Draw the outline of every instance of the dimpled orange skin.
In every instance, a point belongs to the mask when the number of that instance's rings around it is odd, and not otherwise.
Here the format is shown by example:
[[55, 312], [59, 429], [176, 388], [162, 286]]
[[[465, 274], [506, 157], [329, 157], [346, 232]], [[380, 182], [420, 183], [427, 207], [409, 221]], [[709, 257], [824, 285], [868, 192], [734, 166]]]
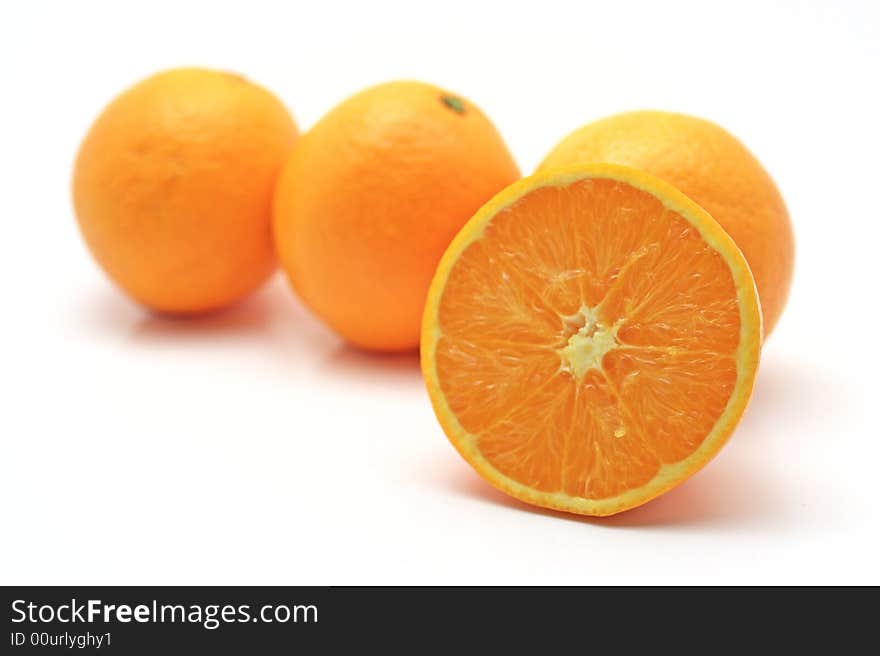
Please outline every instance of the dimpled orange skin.
[[716, 124], [692, 116], [658, 111], [634, 111], [609, 117], [584, 126], [564, 138], [538, 167], [539, 171], [592, 162], [604, 162], [628, 166], [645, 171], [670, 183], [699, 204], [726, 230], [742, 251], [754, 276], [763, 312], [765, 338], [771, 333], [780, 317], [788, 297], [794, 266], [794, 236], [788, 212], [776, 185], [762, 166], [740, 141]]
[[93, 124], [81, 146], [75, 165], [73, 184], [74, 205], [80, 229], [92, 254], [111, 279], [132, 298], [157, 312], [173, 314], [196, 314], [221, 308], [239, 300], [265, 280], [276, 267], [271, 236], [271, 200], [277, 176], [298, 135], [297, 126], [283, 105], [272, 94], [236, 74], [192, 68], [163, 71], [133, 86], [111, 102]]
[[476, 106], [459, 96], [428, 84], [403, 80], [384, 84], [359, 92], [333, 109], [299, 140], [283, 172], [276, 191], [274, 219], [275, 238], [281, 265], [298, 295], [328, 325], [359, 348], [383, 351], [404, 351], [418, 348], [424, 300], [438, 261], [458, 230], [484, 202], [521, 175], [498, 131]]

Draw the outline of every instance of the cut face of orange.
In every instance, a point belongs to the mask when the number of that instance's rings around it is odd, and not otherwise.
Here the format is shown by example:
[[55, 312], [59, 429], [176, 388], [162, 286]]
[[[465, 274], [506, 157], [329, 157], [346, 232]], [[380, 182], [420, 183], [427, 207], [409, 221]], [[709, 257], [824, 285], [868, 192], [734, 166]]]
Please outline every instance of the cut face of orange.
[[683, 481], [717, 453], [743, 413], [752, 389], [760, 352], [761, 317], [754, 281], [742, 255], [731, 239], [705, 211], [673, 187], [640, 171], [612, 165], [590, 165], [527, 177], [500, 193], [470, 220], [447, 249], [433, 280], [425, 310], [421, 343], [423, 371], [434, 409], [446, 434], [463, 457], [492, 485], [527, 503], [588, 515], [607, 515], [638, 506]]

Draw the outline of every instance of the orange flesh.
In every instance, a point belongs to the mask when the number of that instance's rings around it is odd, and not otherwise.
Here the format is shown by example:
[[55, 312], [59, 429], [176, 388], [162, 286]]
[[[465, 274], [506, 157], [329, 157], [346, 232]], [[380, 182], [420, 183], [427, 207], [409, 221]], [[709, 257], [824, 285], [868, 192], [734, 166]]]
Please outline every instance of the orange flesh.
[[740, 342], [740, 317], [736, 287], [729, 266], [689, 222], [648, 193], [621, 181], [600, 178], [534, 189], [492, 218], [481, 237], [465, 248], [452, 268], [439, 303], [436, 367], [442, 393], [463, 429], [473, 437], [477, 449], [494, 468], [511, 479], [536, 490], [594, 500], [612, 497], [647, 484], [665, 464], [679, 463], [699, 447], [725, 410], [737, 381], [736, 352]]

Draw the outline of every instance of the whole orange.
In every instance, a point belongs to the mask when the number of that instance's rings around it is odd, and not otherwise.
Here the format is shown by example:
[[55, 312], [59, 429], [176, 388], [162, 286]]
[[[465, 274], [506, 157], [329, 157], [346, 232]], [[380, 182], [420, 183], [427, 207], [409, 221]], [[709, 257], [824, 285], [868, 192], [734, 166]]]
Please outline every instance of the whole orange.
[[93, 124], [81, 146], [73, 175], [74, 206], [81, 231], [91, 252], [110, 278], [131, 297], [155, 311], [176, 314], [198, 313], [223, 307], [243, 297], [267, 278], [276, 266], [271, 237], [271, 201], [276, 178], [299, 132], [285, 107], [271, 93], [237, 75], [188, 67], [159, 73], [133, 86], [111, 102]]
[[794, 265], [794, 237], [787, 209], [773, 180], [758, 161], [739, 140], [716, 124], [693, 116], [657, 111], [637, 111], [612, 116], [587, 125], [570, 134], [553, 149], [537, 169], [543, 171], [578, 163], [603, 162], [626, 165], [645, 171], [667, 181], [706, 209], [734, 240], [745, 256], [756, 282], [763, 312], [765, 336], [769, 335], [779, 319], [788, 296]]
[[518, 167], [494, 126], [479, 109], [465, 98], [432, 85], [409, 80], [382, 84], [360, 92], [334, 108], [297, 142], [276, 189], [274, 217], [275, 241], [282, 267], [299, 296], [321, 319], [350, 342], [367, 349], [394, 351], [415, 349], [419, 345], [420, 323], [427, 291], [436, 265], [454, 235], [479, 207], [501, 189], [519, 177]]

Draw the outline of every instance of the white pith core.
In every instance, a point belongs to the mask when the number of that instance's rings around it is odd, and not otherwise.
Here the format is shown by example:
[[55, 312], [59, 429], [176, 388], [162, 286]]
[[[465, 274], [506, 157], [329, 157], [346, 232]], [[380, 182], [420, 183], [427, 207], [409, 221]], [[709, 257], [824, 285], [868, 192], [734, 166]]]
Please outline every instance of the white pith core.
[[578, 312], [571, 316], [565, 318], [565, 323], [572, 327], [579, 326], [576, 331], [569, 338], [566, 346], [558, 350], [562, 362], [561, 366], [562, 370], [570, 373], [580, 380], [589, 369], [601, 369], [604, 356], [618, 345], [616, 334], [620, 325], [606, 326], [598, 320], [598, 308], [593, 308], [582, 306]]

